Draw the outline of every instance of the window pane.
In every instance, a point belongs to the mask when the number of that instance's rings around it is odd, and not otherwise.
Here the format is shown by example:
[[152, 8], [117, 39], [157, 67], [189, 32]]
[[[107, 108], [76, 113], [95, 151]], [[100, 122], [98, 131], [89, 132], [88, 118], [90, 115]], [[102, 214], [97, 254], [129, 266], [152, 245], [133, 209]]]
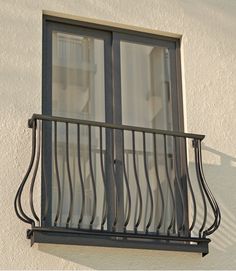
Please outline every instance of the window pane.
[[[75, 35], [58, 32], [53, 32], [52, 63], [52, 115], [78, 119], [98, 121], [105, 121], [104, 58], [104, 41], [91, 37]], [[92, 186], [93, 179], [91, 173], [90, 163], [92, 163], [94, 178], [98, 195], [96, 216], [94, 222], [94, 228], [98, 227], [101, 222], [102, 203], [104, 191], [102, 183], [101, 173], [99, 165], [99, 130], [91, 128], [91, 153], [89, 153], [89, 145], [88, 126], [80, 125], [80, 153], [81, 173], [79, 170], [78, 163], [78, 130], [76, 125], [70, 124], [68, 128], [68, 146], [66, 143], [66, 127], [64, 123], [57, 123], [57, 160], [60, 180], [61, 194], [61, 214], [58, 220], [58, 226], [65, 226], [70, 208], [70, 182], [72, 183], [73, 199], [73, 208], [70, 223], [70, 227], [78, 227], [78, 224], [82, 210], [82, 189], [81, 180], [83, 183], [85, 196], [83, 221], [79, 224], [83, 228], [88, 228], [93, 211], [94, 198]], [[55, 154], [54, 129], [52, 131], [52, 225], [56, 216], [58, 201], [58, 185], [55, 164]], [[67, 145], [69, 155], [67, 156]], [[70, 171], [70, 177], [68, 171], [68, 166]], [[82, 175], [83, 180], [79, 177]]]
[[[170, 78], [170, 67], [169, 52], [167, 48], [121, 41], [120, 45], [121, 51], [121, 85], [122, 107], [122, 123], [127, 125], [168, 130], [173, 130], [171, 97], [170, 92], [171, 85]], [[140, 230], [145, 231], [151, 209], [150, 198], [147, 185], [144, 164], [144, 156], [143, 135], [137, 132], [135, 138], [136, 143], [135, 154], [137, 173], [139, 177], [142, 194], [143, 206], [144, 214], [141, 220]], [[155, 232], [157, 224], [160, 219], [160, 211], [161, 202], [159, 190], [156, 180], [155, 166], [153, 146], [153, 137], [147, 133], [146, 136], [146, 148], [145, 157], [150, 184], [153, 195], [154, 209], [154, 217], [149, 230]], [[156, 136], [157, 147], [156, 151], [157, 155], [157, 161], [160, 178], [160, 183], [164, 198], [165, 209], [164, 222], [159, 232], [166, 232], [172, 209], [170, 193], [167, 184], [167, 179], [164, 160], [165, 156], [163, 136]], [[125, 133], [125, 148], [127, 165], [126, 165], [129, 178], [129, 182], [132, 192], [131, 199], [135, 204], [131, 214], [131, 220], [136, 221], [136, 217], [139, 209], [138, 200], [138, 194], [136, 182], [132, 165], [133, 157], [132, 148], [132, 139], [129, 133]], [[173, 185], [173, 169], [171, 166], [171, 160], [173, 156], [173, 148], [171, 138], [167, 137], [167, 165], [172, 185]], [[133, 226], [131, 222], [127, 229], [132, 230]]]
[[65, 117], [80, 118], [101, 121], [105, 121], [104, 82], [104, 41], [90, 37], [67, 34], [58, 32], [53, 32], [53, 47], [52, 74], [53, 78], [52, 87], [52, 114]]
[[148, 45], [138, 44], [121, 41], [121, 80], [122, 102], [122, 120], [123, 124], [134, 125], [145, 127], [161, 129], [172, 129], [171, 103], [170, 96], [170, 88], [169, 53], [167, 48], [150, 46]]

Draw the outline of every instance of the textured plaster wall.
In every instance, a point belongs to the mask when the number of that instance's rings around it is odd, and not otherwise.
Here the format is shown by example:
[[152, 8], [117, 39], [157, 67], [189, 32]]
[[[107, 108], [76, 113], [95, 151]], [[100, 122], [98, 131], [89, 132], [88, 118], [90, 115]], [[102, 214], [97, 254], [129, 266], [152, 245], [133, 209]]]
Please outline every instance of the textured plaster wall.
[[[0, 0], [0, 152], [1, 156], [0, 169], [0, 268], [55, 269], [141, 269], [236, 269], [236, 159], [235, 135], [236, 131], [236, 0], [230, 0], [119, 0], [15, 0]], [[117, 25], [121, 24], [140, 29], [147, 29], [155, 33], [162, 32], [167, 35], [182, 36], [182, 62], [184, 103], [186, 131], [206, 134], [203, 156], [206, 176], [209, 184], [219, 202], [222, 212], [222, 223], [210, 246], [210, 254], [203, 259], [200, 254], [154, 251], [71, 246], [42, 245], [31, 247], [25, 236], [26, 226], [17, 219], [13, 210], [13, 201], [16, 190], [25, 172], [30, 156], [30, 132], [26, 124], [32, 113], [41, 111], [42, 51], [42, 15], [44, 11], [56, 12], [77, 18], [83, 17], [94, 21]]]

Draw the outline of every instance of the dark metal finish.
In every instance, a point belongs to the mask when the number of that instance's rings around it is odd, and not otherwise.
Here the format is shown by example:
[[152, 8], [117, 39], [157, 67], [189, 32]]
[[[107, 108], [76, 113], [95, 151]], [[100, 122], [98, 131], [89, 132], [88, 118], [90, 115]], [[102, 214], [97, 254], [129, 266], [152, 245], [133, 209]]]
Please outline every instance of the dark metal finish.
[[77, 158], [78, 164], [79, 176], [81, 188], [82, 199], [81, 206], [81, 210], [79, 219], [78, 224], [78, 228], [80, 228], [80, 225], [83, 219], [85, 206], [85, 193], [84, 182], [82, 172], [81, 161], [80, 142], [80, 126], [78, 123], [77, 128], [77, 147], [78, 145], [77, 152]]
[[92, 155], [91, 138], [91, 127], [89, 124], [88, 129], [89, 147], [89, 164], [91, 177], [92, 183], [93, 197], [93, 201], [92, 214], [90, 222], [90, 228], [92, 229], [94, 221], [96, 215], [97, 201], [96, 186], [95, 181], [93, 168], [92, 161]]
[[106, 221], [107, 217], [107, 201], [106, 192], [105, 185], [106, 187], [105, 174], [104, 167], [103, 150], [103, 139], [102, 128], [101, 126], [99, 130], [100, 132], [100, 162], [102, 177], [104, 188], [104, 194], [103, 205], [102, 216], [101, 227], [102, 231], [104, 229], [104, 225]]
[[[138, 217], [135, 223], [134, 227], [134, 231], [137, 232], [138, 228], [139, 225], [141, 221], [142, 211], [142, 194], [139, 181], [139, 176], [138, 176], [136, 160], [135, 149], [135, 131], [132, 131], [132, 141], [133, 159], [133, 163], [135, 179], [137, 188], [137, 192], [138, 200], [139, 205], [137, 203], [136, 208], [135, 214], [137, 212], [137, 208], [139, 209], [139, 211]], [[139, 206], [139, 208], [138, 207]]]
[[160, 181], [159, 173], [158, 169], [157, 156], [157, 151], [156, 138], [156, 134], [153, 134], [153, 138], [154, 158], [154, 164], [155, 172], [157, 183], [157, 188], [158, 186], [157, 192], [158, 190], [160, 195], [161, 201], [161, 210], [160, 219], [158, 223], [157, 224], [156, 230], [157, 232], [158, 233], [163, 223], [164, 209], [165, 208], [164, 199], [163, 193]]
[[73, 201], [73, 191], [72, 182], [70, 166], [69, 151], [69, 123], [66, 123], [66, 162], [68, 178], [69, 186], [69, 205], [68, 216], [66, 222], [66, 226], [69, 227], [69, 224], [72, 217]]
[[140, 32], [140, 31], [131, 30], [107, 25], [103, 25], [92, 23], [76, 20], [69, 19], [58, 17], [46, 15], [43, 16], [44, 22], [45, 23], [56, 23], [69, 26], [69, 27], [74, 26], [79, 27], [77, 26], [83, 27], [89, 29], [100, 30], [110, 32], [114, 31], [124, 35], [138, 36], [142, 38], [149, 38], [155, 40], [157, 39], [163, 42], [166, 42], [165, 45], [166, 46], [175, 42], [178, 42], [179, 40], [180, 39], [166, 36], [164, 37], [156, 34]]
[[134, 126], [123, 125], [117, 124], [113, 124], [101, 122], [87, 120], [68, 118], [54, 116], [50, 116], [38, 114], [33, 114], [33, 115], [30, 121], [29, 120], [30, 125], [35, 119], [49, 121], [54, 121], [73, 124], [90, 125], [90, 126], [107, 128], [121, 130], [128, 131], [143, 132], [143, 131], [147, 133], [157, 134], [170, 136], [174, 136], [186, 138], [196, 139], [203, 140], [205, 136], [206, 135], [195, 134], [191, 133], [187, 133], [175, 131], [163, 130], [150, 128], [146, 128]]
[[168, 235], [173, 227], [173, 231], [175, 234], [175, 219], [176, 203], [174, 198], [174, 194], [170, 178], [169, 169], [167, 159], [167, 148], [166, 135], [164, 135], [164, 152], [165, 170], [166, 174], [167, 182], [169, 189], [170, 192], [172, 205], [171, 218], [168, 228]]
[[131, 233], [121, 233], [105, 232], [89, 231], [74, 231], [66, 229], [50, 228], [34, 228], [28, 232], [28, 238], [31, 239], [31, 244], [38, 243], [46, 243], [65, 244], [65, 239], [67, 242], [67, 244], [76, 245], [97, 246], [108, 247], [131, 248], [138, 249], [149, 249], [153, 250], [155, 249], [162, 250], [175, 251], [196, 252], [201, 253], [204, 257], [208, 252], [208, 244], [210, 241], [210, 239], [187, 238], [164, 236], [138, 235]]
[[112, 145], [110, 149], [111, 153], [111, 166], [110, 164], [111, 169], [113, 184], [112, 182], [113, 188], [112, 190], [114, 194], [114, 201], [113, 199], [114, 209], [114, 216], [112, 226], [112, 230], [115, 231], [116, 231], [116, 228], [118, 220], [118, 198], [117, 183], [115, 171], [115, 164], [116, 160], [114, 154], [115, 149], [114, 142], [114, 130], [111, 130], [111, 133]]
[[183, 149], [186, 158], [184, 162], [185, 162], [185, 169], [186, 173], [187, 183], [192, 200], [193, 206], [193, 215], [192, 222], [189, 227], [189, 232], [190, 234], [195, 225], [196, 221], [196, 216], [197, 212], [196, 201], [193, 189], [192, 184], [190, 180], [189, 172], [188, 168], [187, 157], [187, 150], [186, 146], [187, 144], [187, 140], [185, 137], [184, 141], [185, 140], [183, 145], [184, 151]]
[[31, 123], [32, 131], [32, 150], [30, 162], [24, 178], [23, 179], [17, 191], [14, 202], [14, 206], [16, 214], [23, 222], [31, 224], [33, 227], [35, 223], [34, 220], [29, 217], [23, 210], [21, 200], [22, 192], [24, 188], [25, 184], [32, 169], [34, 162], [35, 157], [36, 141], [36, 121], [32, 121]]
[[31, 211], [34, 217], [39, 224], [39, 220], [40, 221], [35, 211], [34, 204], [33, 193], [34, 195], [34, 186], [37, 173], [39, 164], [40, 156], [40, 152], [41, 148], [40, 146], [41, 142], [40, 137], [40, 129], [38, 129], [38, 142], [36, 158], [36, 163], [34, 169], [32, 178], [31, 182], [30, 191], [30, 205]]
[[175, 181], [177, 184], [177, 185], [179, 192], [180, 195], [181, 209], [179, 213], [181, 214], [181, 223], [179, 223], [178, 230], [179, 235], [184, 229], [184, 225], [186, 217], [185, 208], [184, 195], [180, 179], [179, 169], [177, 159], [177, 153], [178, 155], [177, 148], [177, 137], [174, 137], [174, 161], [175, 177]]
[[199, 151], [198, 144], [199, 143], [198, 140], [193, 140], [193, 144], [195, 153], [195, 168], [198, 182], [203, 204], [203, 219], [202, 224], [199, 230], [199, 237], [203, 236], [202, 235], [203, 230], [205, 227], [207, 219], [207, 205], [206, 201], [202, 184], [202, 178], [200, 170], [199, 158], [198, 151]]
[[57, 223], [59, 218], [61, 207], [61, 192], [60, 181], [59, 172], [58, 163], [57, 146], [57, 122], [54, 122], [54, 153], [55, 169], [56, 175], [57, 187], [58, 193], [57, 206], [56, 215], [54, 221], [54, 226], [57, 226]]
[[124, 173], [124, 178], [127, 191], [127, 213], [126, 218], [124, 224], [124, 231], [126, 231], [126, 228], [129, 223], [130, 219], [131, 211], [131, 196], [129, 183], [127, 174], [125, 158], [125, 154], [124, 137], [124, 131], [122, 131], [122, 153], [123, 153], [122, 157], [122, 161]]
[[[28, 124], [32, 129], [32, 152], [29, 167], [17, 192], [14, 205], [17, 216], [24, 222], [32, 225], [32, 230], [27, 233], [32, 242], [47, 242], [109, 246], [128, 247], [192, 251], [207, 253], [209, 240], [206, 236], [212, 234], [219, 226], [221, 217], [218, 205], [206, 182], [203, 172], [201, 152], [201, 140], [205, 136], [122, 125], [33, 114]], [[44, 182], [44, 176], [41, 183], [46, 187], [50, 184], [55, 183], [55, 189], [49, 188], [51, 195], [57, 195], [53, 210], [47, 209], [41, 219], [35, 203], [36, 196], [34, 187], [39, 185], [36, 177], [39, 166], [40, 156], [45, 159], [41, 164], [53, 163], [55, 170], [51, 180]], [[180, 138], [184, 143], [183, 151], [187, 157], [187, 144], [189, 139], [193, 141], [193, 152], [195, 159], [195, 167], [197, 182], [190, 180], [187, 158], [184, 163], [185, 172], [179, 171], [177, 164], [178, 151], [177, 146]], [[59, 127], [64, 129], [65, 135], [65, 147], [63, 156], [65, 161], [66, 173], [68, 184], [68, 192], [64, 192], [60, 174], [58, 143], [58, 122], [63, 124]], [[42, 142], [41, 130], [46, 124], [54, 130], [54, 161], [48, 161], [52, 156], [48, 158], [42, 155]], [[81, 160], [83, 151], [81, 147], [82, 141], [82, 124], [88, 132], [88, 144], [86, 148], [88, 165], [87, 169], [90, 177], [91, 193], [87, 194], [85, 185], [88, 185]], [[22, 194], [31, 172], [32, 176], [29, 188], [29, 199], [31, 215], [27, 214], [21, 200]], [[192, 218], [186, 224], [187, 208], [182, 183], [183, 176], [185, 176], [187, 184], [187, 192], [192, 202]], [[116, 165], [119, 161], [124, 177], [118, 180], [125, 189], [120, 192], [116, 178]], [[121, 132], [121, 149], [119, 153], [115, 148], [115, 143], [114, 139], [115, 131]], [[71, 146], [74, 146], [77, 164], [77, 176], [72, 170]], [[73, 207], [79, 194], [80, 200], [79, 213], [74, 214]], [[147, 150], [148, 134], [153, 142], [153, 153]], [[92, 208], [87, 226], [85, 220], [87, 204]], [[76, 128], [76, 141], [71, 140], [69, 136], [72, 127]], [[44, 221], [47, 214], [52, 220], [52, 227], [45, 226]], [[107, 204], [110, 190], [114, 192], [112, 200], [114, 205]], [[138, 149], [138, 135], [142, 136], [142, 149]], [[94, 147], [93, 136], [95, 132], [98, 139], [98, 145]], [[124, 148], [127, 139], [131, 144], [131, 149]], [[196, 219], [198, 215], [203, 213], [203, 217], [199, 224]], [[112, 145], [107, 150], [107, 134]], [[213, 215], [213, 223], [209, 226], [210, 220], [209, 210]], [[67, 206], [63, 213], [62, 204], [66, 200]], [[76, 181], [80, 186], [80, 191], [74, 187]], [[101, 182], [98, 182], [98, 170], [101, 174]], [[106, 168], [111, 169], [111, 174], [106, 174]], [[44, 199], [49, 202], [49, 195], [44, 195]], [[161, 166], [165, 177], [159, 174]], [[198, 205], [204, 208], [196, 207], [198, 201], [202, 201]], [[148, 202], [144, 211], [144, 201]], [[153, 167], [153, 174], [150, 173], [150, 167]], [[198, 231], [198, 236], [194, 237], [195, 231]], [[164, 154], [159, 154], [162, 147]], [[133, 162], [131, 169], [129, 160]], [[108, 176], [113, 178], [107, 182]], [[45, 202], [42, 207], [49, 206]], [[112, 212], [108, 212], [111, 208], [115, 208]], [[120, 222], [123, 227], [117, 227]], [[169, 147], [172, 142], [173, 150]], [[157, 141], [157, 137], [164, 141]], [[154, 202], [154, 197], [159, 200]], [[99, 187], [100, 183], [105, 187]], [[125, 210], [119, 206], [125, 206]], [[39, 226], [35, 227], [36, 221]], [[157, 214], [158, 219], [154, 219]]]
[[146, 139], [145, 132], [143, 132], [143, 153], [144, 167], [145, 175], [147, 183], [148, 192], [150, 201], [150, 216], [148, 222], [146, 226], [146, 231], [147, 233], [152, 222], [153, 217], [153, 213], [154, 205], [153, 200], [152, 189], [150, 183], [148, 170], [147, 163], [146, 143]]

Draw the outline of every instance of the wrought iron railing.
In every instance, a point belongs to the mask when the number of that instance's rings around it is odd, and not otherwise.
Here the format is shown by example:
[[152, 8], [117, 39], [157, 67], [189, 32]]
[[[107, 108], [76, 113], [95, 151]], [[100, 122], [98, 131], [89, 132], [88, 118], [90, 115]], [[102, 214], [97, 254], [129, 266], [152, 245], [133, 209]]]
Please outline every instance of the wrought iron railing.
[[[35, 114], [29, 121], [29, 126], [32, 130], [32, 153], [30, 163], [24, 178], [17, 192], [14, 205], [17, 216], [25, 223], [31, 224], [28, 235], [32, 242], [44, 242], [111, 246], [190, 251], [208, 253], [208, 244], [210, 240], [207, 236], [211, 234], [220, 226], [220, 211], [216, 201], [209, 188], [204, 177], [201, 153], [201, 142], [205, 136], [200, 135], [105, 123]], [[27, 203], [25, 191], [29, 193], [29, 203]]]

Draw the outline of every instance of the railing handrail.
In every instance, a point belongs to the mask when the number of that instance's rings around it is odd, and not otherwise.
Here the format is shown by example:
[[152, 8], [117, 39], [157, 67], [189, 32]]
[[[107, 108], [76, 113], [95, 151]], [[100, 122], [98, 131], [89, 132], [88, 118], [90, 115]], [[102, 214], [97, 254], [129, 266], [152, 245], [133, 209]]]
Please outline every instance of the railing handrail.
[[100, 127], [114, 129], [121, 130], [125, 130], [139, 132], [143, 132], [147, 133], [165, 135], [170, 136], [174, 136], [186, 138], [190, 138], [194, 139], [203, 140], [205, 137], [205, 135], [199, 134], [181, 132], [177, 131], [161, 130], [162, 129], [146, 128], [142, 127], [125, 125], [119, 124], [114, 124], [103, 122], [93, 121], [89, 120], [85, 120], [70, 118], [55, 116], [51, 116], [40, 114], [33, 114], [31, 118], [30, 120], [29, 118], [29, 127], [32, 127], [32, 122], [35, 120], [53, 121], [66, 123], [75, 124], [79, 124], [83, 125]]

